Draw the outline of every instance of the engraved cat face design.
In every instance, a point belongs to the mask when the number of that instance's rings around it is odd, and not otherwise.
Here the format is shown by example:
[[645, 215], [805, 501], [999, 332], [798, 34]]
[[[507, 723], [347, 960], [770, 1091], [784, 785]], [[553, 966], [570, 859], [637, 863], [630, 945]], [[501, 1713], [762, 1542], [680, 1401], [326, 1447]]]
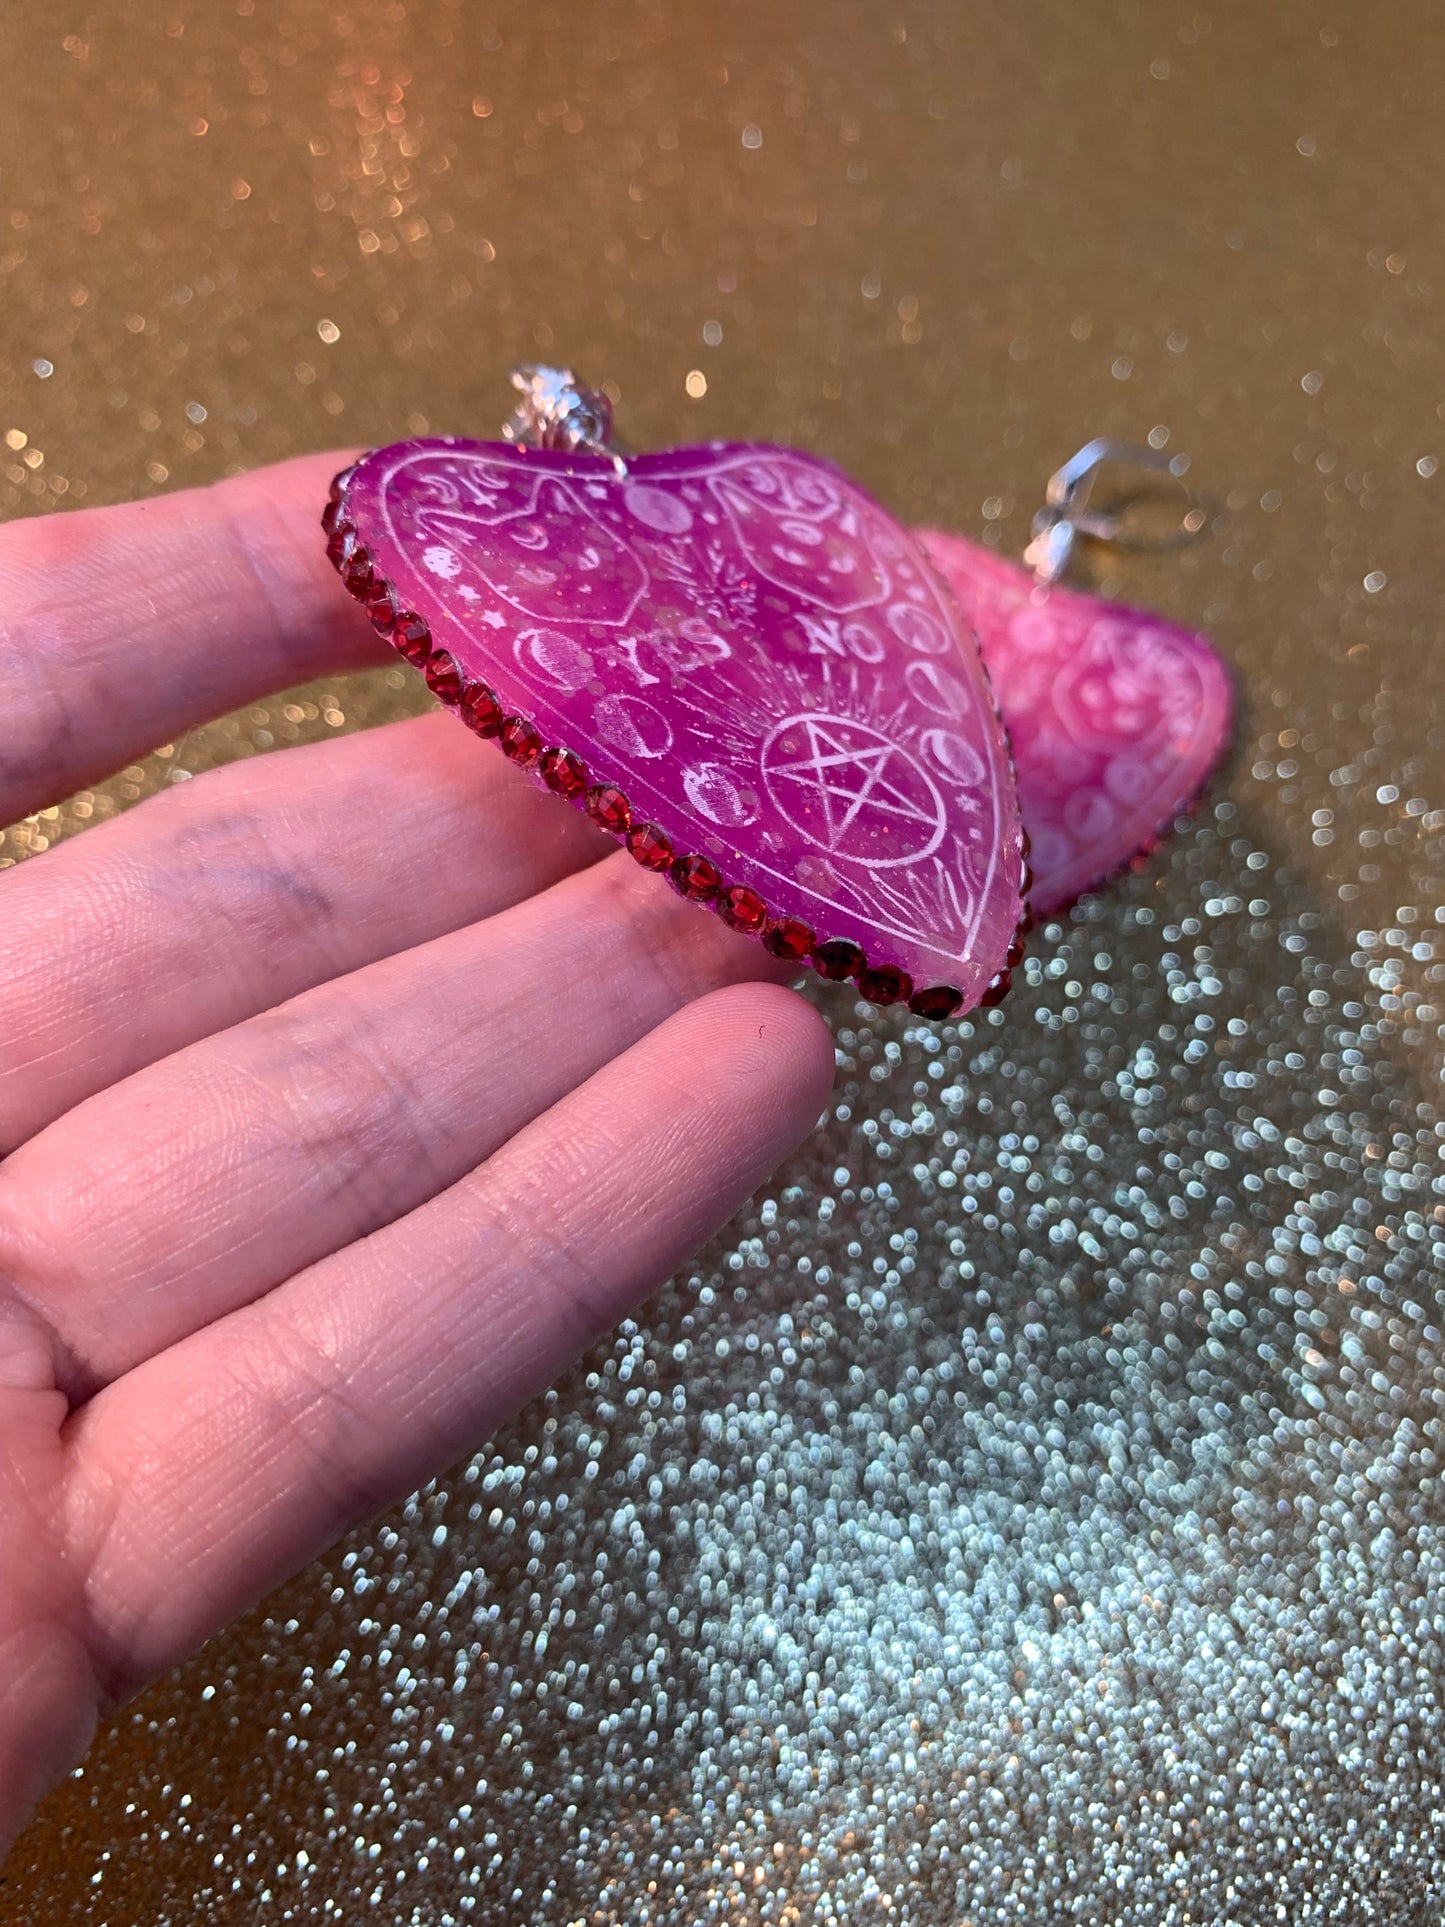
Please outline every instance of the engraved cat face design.
[[858, 612], [887, 600], [887, 571], [869, 541], [870, 529], [837, 482], [808, 458], [779, 451], [779, 459], [746, 463], [714, 477], [711, 490], [726, 512], [733, 536], [752, 568], [767, 582], [837, 616]]
[[326, 519], [332, 555], [347, 584], [448, 705], [554, 791], [584, 808], [677, 889], [788, 958], [858, 982], [865, 995], [936, 1017], [1000, 994], [1018, 949], [1024, 847], [1005, 736], [971, 634], [913, 538], [841, 472], [802, 452], [752, 444], [713, 444], [628, 460], [430, 439], [379, 449], [338, 480]]
[[417, 509], [416, 528], [432, 538], [422, 560], [434, 575], [461, 574], [465, 567], [481, 577], [495, 596], [537, 620], [607, 618], [620, 608], [629, 616], [646, 585], [644, 572], [623, 541], [590, 511], [586, 500], [543, 472], [448, 476], [440, 471], [429, 476], [430, 503]]

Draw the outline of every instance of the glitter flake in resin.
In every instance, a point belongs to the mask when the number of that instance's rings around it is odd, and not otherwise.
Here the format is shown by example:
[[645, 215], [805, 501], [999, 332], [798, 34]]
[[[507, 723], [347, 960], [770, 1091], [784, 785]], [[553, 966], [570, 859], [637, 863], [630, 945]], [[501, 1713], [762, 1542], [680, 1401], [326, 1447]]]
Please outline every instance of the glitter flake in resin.
[[1005, 735], [973, 640], [914, 539], [842, 474], [810, 455], [765, 445], [713, 444], [615, 462], [611, 459], [436, 439], [384, 447], [343, 477], [327, 522], [348, 587], [363, 597], [388, 584], [399, 610], [428, 624], [432, 663], [443, 650], [460, 676], [463, 711], [476, 683], [536, 730], [542, 744], [578, 757], [591, 783], [621, 790], [633, 822], [650, 824], [683, 859], [705, 858], [727, 889], [756, 892], [772, 921], [804, 926], [818, 945], [851, 942], [902, 996], [973, 1004], [1002, 987], [1022, 907], [1023, 841]]
[[1233, 708], [1226, 672], [1206, 639], [1157, 616], [1057, 586], [1041, 588], [1024, 569], [961, 537], [923, 530], [918, 537], [976, 634], [1012, 740], [1022, 817], [1031, 842], [1032, 905], [1037, 914], [1050, 914], [1151, 849], [1179, 812], [1191, 805], [1226, 747]]

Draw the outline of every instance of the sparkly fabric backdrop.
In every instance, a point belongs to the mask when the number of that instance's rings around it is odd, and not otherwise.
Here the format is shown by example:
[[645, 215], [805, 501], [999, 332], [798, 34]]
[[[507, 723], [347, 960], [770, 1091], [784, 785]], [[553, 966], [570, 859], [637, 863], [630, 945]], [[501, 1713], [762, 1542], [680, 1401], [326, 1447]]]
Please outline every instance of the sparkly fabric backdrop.
[[[1412, 2], [987, 7], [974, 0], [729, 0], [727, 5], [131, 0], [73, 14], [31, 1], [8, 19], [0, 252], [0, 505], [33, 514], [187, 484], [308, 447], [493, 428], [511, 360], [545, 351], [616, 383], [622, 428], [639, 446], [720, 434], [796, 440], [840, 461], [900, 514], [1021, 548], [1047, 472], [1092, 432], [1161, 439], [1229, 509], [1222, 534], [1179, 557], [1110, 563], [1102, 587], [1215, 633], [1242, 686], [1237, 753], [1200, 813], [1146, 869], [1041, 931], [1006, 1007], [960, 1027], [863, 1019], [837, 995], [838, 1085], [824, 1128], [690, 1270], [473, 1460], [337, 1550], [119, 1718], [17, 1846], [0, 1892], [6, 1922], [769, 1923], [1431, 1923], [1444, 1913], [1445, 1321], [1440, 1305], [1441, 491], [1445, 489], [1444, 202], [1438, 135], [1445, 28]], [[202, 730], [0, 840], [0, 863], [18, 862], [186, 770], [395, 715], [425, 699], [401, 671], [299, 691]]]

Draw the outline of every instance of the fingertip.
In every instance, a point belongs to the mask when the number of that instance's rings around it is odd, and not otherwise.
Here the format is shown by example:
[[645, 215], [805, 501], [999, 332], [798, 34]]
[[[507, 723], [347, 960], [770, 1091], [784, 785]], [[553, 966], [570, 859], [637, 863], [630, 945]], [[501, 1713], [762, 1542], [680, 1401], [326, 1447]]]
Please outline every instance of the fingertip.
[[249, 469], [221, 478], [215, 486], [248, 501], [280, 502], [297, 508], [314, 506], [314, 519], [318, 523], [331, 481], [339, 473], [354, 463], [362, 451], [354, 448], [338, 448], [293, 456], [265, 467]]
[[812, 1130], [827, 1101], [836, 1068], [832, 1034], [818, 1011], [795, 991], [779, 983], [752, 981], [715, 990], [682, 1013], [707, 1034], [699, 1039], [709, 1058], [726, 1067], [729, 1080], [752, 1106], [767, 1113], [770, 1140], [776, 1140], [778, 1157], [787, 1152]]

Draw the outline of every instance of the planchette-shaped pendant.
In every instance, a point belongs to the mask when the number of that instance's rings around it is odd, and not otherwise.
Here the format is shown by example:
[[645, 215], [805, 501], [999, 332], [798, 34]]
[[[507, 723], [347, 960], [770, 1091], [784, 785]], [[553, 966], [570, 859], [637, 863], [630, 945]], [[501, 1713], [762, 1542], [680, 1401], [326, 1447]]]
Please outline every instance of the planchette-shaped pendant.
[[811, 455], [770, 445], [718, 443], [620, 459], [598, 453], [433, 438], [375, 450], [338, 479], [325, 519], [333, 562], [375, 622], [470, 726], [624, 842], [639, 862], [782, 956], [933, 1019], [1001, 996], [1018, 955], [1028, 870], [1008, 745], [972, 633], [913, 537], [841, 472]]
[[1036, 915], [1049, 915], [1149, 851], [1172, 821], [1192, 804], [1226, 747], [1233, 701], [1227, 673], [1207, 639], [1154, 614], [1032, 578], [1026, 569], [963, 537], [929, 529], [918, 533], [924, 551], [951, 589], [975, 633], [1010, 734], [1034, 880], [1029, 902]]

